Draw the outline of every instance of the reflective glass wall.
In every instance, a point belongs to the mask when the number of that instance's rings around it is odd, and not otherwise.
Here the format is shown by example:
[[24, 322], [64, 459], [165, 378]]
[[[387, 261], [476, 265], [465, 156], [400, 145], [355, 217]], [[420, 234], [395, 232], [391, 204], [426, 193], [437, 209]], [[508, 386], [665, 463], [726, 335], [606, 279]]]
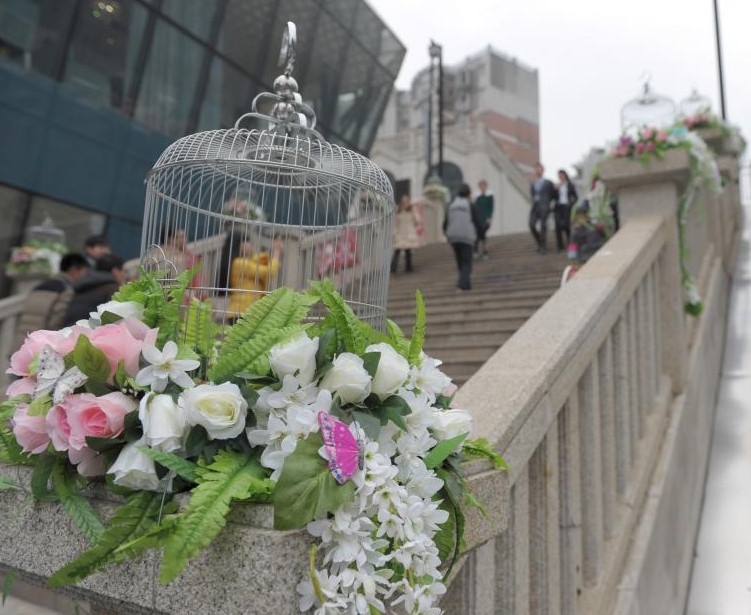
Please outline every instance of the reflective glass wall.
[[288, 19], [298, 24], [298, 60], [295, 73], [304, 99], [317, 111], [320, 130], [328, 139], [367, 154], [371, 146], [381, 116], [405, 54], [405, 48], [366, 3], [360, 0], [0, 0], [0, 56], [62, 83], [92, 106], [114, 109], [146, 127], [174, 138], [200, 130], [231, 126], [242, 113], [249, 111], [253, 96], [270, 88], [279, 70], [276, 64], [282, 31]]

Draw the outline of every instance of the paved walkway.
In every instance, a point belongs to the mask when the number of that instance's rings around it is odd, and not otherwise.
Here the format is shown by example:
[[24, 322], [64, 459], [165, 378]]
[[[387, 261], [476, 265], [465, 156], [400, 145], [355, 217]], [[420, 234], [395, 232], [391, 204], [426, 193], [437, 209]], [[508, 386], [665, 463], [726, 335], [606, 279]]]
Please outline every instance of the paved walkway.
[[727, 342], [720, 386], [707, 485], [699, 534], [696, 547], [691, 586], [686, 615], [751, 615], [751, 259], [751, 227], [747, 221], [739, 253], [732, 291], [727, 334]]

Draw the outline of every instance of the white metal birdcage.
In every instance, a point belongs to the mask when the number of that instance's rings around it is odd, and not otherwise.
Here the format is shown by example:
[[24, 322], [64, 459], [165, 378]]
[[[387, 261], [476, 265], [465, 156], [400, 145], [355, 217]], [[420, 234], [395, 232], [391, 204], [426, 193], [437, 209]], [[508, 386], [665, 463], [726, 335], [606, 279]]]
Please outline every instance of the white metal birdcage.
[[[330, 278], [357, 315], [379, 328], [384, 326], [394, 208], [392, 187], [385, 173], [367, 158], [326, 141], [315, 129], [315, 112], [303, 103], [291, 73], [294, 61], [295, 25], [289, 22], [279, 62], [287, 67], [274, 83], [275, 93], [260, 94], [252, 103], [252, 112], [240, 117], [232, 129], [203, 132], [183, 137], [166, 149], [147, 176], [146, 204], [141, 252], [144, 268], [160, 271], [166, 283], [198, 263], [188, 295], [212, 302], [216, 321], [233, 320], [264, 294], [281, 286], [305, 289], [311, 280]], [[256, 122], [260, 127], [241, 128], [243, 122]]]

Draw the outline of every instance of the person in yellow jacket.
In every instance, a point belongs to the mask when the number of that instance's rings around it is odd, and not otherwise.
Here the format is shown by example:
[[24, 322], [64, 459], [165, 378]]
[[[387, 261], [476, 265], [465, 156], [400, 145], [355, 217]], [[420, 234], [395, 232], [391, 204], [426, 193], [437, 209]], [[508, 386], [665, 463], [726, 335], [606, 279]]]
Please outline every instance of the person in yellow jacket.
[[230, 271], [229, 299], [227, 313], [231, 317], [238, 317], [248, 309], [252, 303], [262, 298], [265, 292], [269, 290], [278, 271], [282, 252], [282, 240], [274, 240], [271, 253], [263, 251], [254, 254], [249, 242], [243, 242], [240, 247], [240, 254], [232, 260]]

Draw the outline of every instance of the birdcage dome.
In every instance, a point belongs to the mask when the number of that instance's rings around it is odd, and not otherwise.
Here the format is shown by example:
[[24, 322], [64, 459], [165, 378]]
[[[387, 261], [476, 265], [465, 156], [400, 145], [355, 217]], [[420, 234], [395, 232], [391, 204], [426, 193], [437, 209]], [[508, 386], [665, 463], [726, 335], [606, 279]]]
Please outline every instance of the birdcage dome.
[[644, 126], [657, 127], [666, 127], [672, 125], [676, 119], [676, 104], [669, 98], [659, 94], [652, 90], [647, 78], [644, 83], [641, 95], [627, 102], [621, 109], [621, 124], [624, 131], [634, 130]]
[[239, 118], [233, 128], [202, 132], [181, 138], [166, 149], [146, 177], [146, 206], [142, 239], [142, 262], [145, 268], [160, 271], [166, 283], [188, 269], [195, 270], [188, 296], [210, 302], [218, 320], [233, 320], [265, 294], [283, 285], [302, 290], [313, 280], [330, 278], [358, 316], [377, 326], [384, 326], [394, 207], [392, 186], [385, 173], [366, 157], [326, 141], [315, 129], [315, 112], [302, 102], [288, 62], [286, 73], [275, 80], [275, 94], [260, 94], [253, 102], [252, 111]]
[[685, 117], [689, 117], [704, 113], [708, 113], [711, 108], [711, 102], [709, 98], [701, 94], [695, 89], [693, 89], [690, 95], [682, 100], [680, 103], [680, 108], [681, 114]]

